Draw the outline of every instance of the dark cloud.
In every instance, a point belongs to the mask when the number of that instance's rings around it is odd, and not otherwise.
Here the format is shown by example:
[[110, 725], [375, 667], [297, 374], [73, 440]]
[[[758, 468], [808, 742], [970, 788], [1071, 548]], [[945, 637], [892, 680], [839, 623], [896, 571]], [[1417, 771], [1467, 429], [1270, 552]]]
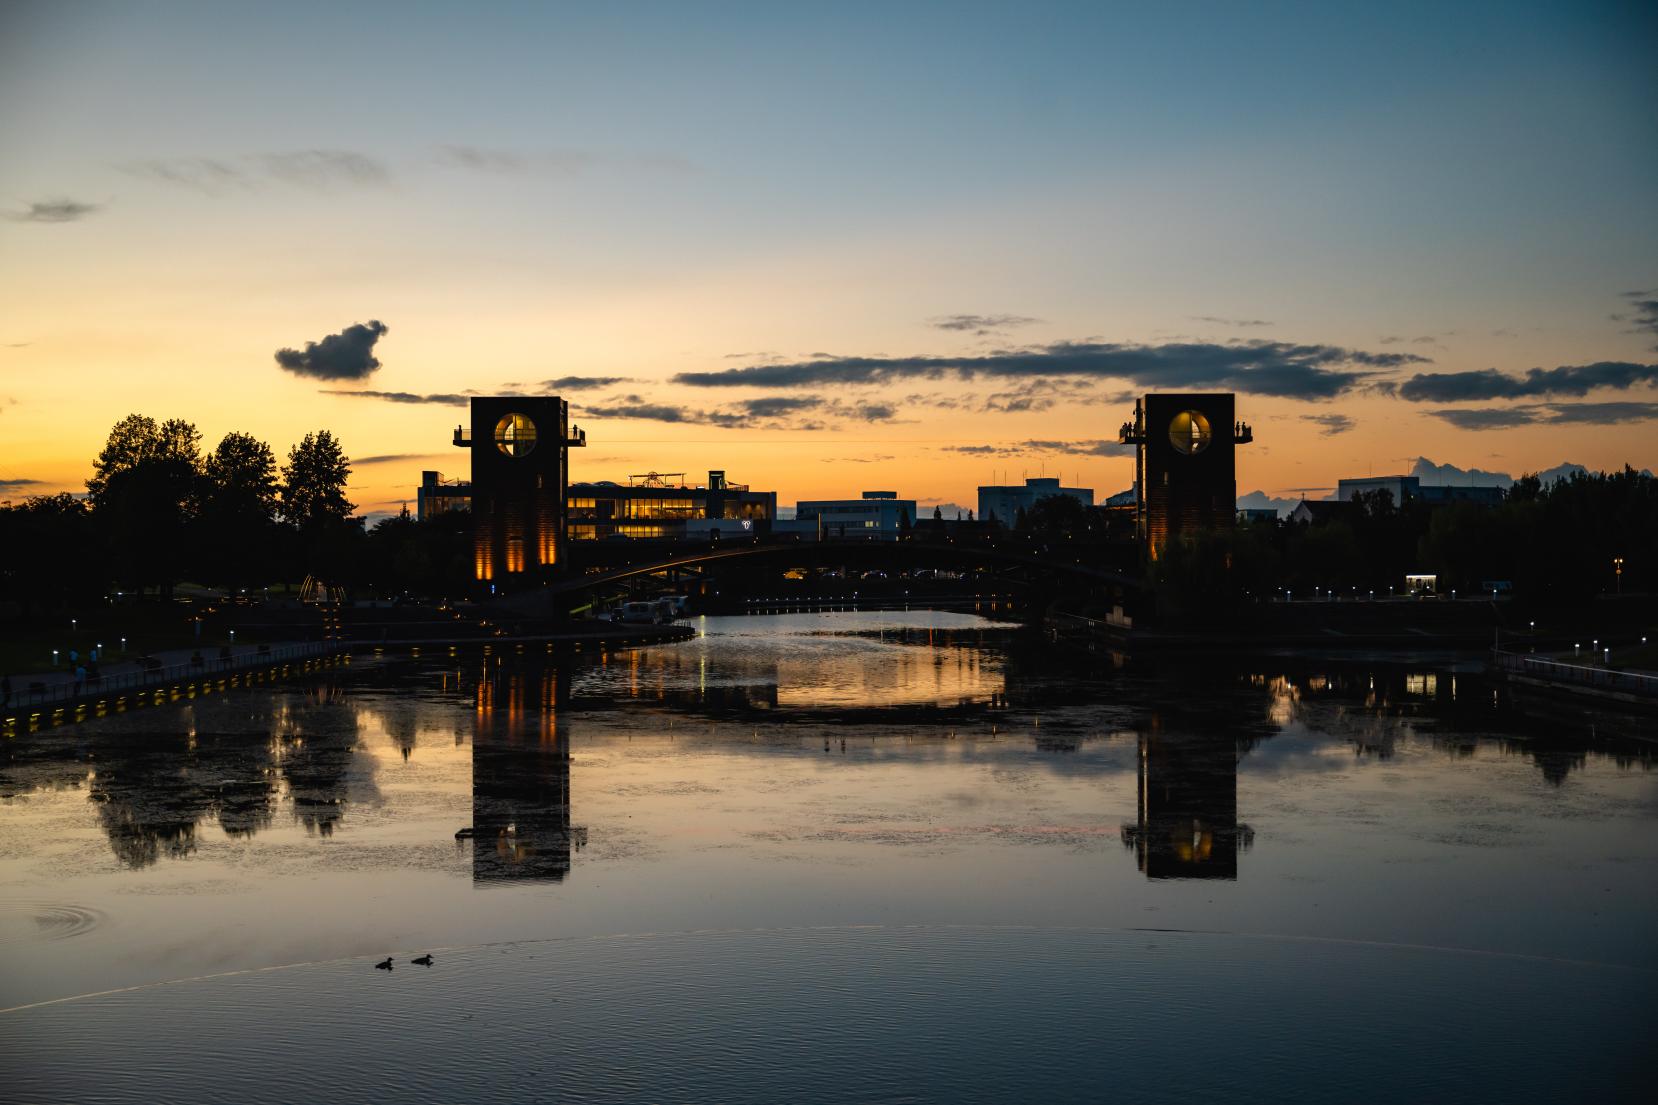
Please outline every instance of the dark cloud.
[[1134, 446], [1125, 445], [1113, 440], [1099, 439], [1065, 441], [1057, 440], [1029, 440], [1019, 443], [1018, 447], [1024, 451], [1054, 453], [1083, 456], [1133, 456]]
[[896, 422], [896, 409], [890, 404], [870, 402], [847, 403], [817, 396], [768, 396], [737, 401], [720, 407], [701, 409], [655, 402], [638, 395], [624, 395], [596, 404], [581, 404], [580, 409], [585, 417], [646, 420], [674, 424], [708, 425], [731, 429], [750, 428], [808, 430], [829, 429], [825, 418], [841, 421]]
[[1658, 417], [1658, 402], [1601, 402], [1596, 403], [1562, 404], [1553, 405], [1542, 421], [1550, 423], [1601, 423], [1610, 427], [1620, 423], [1652, 420]]
[[977, 314], [957, 314], [928, 318], [927, 324], [935, 329], [957, 332], [970, 332], [979, 337], [1002, 333], [1010, 329], [1040, 323], [1039, 318], [1010, 314], [981, 315]]
[[[1643, 333], [1650, 337], [1658, 338], [1658, 288], [1652, 290], [1623, 293], [1625, 299], [1629, 300], [1632, 313], [1612, 316], [1617, 320], [1632, 323], [1632, 332]], [[1658, 350], [1658, 343], [1652, 347]]]
[[1530, 424], [1537, 421], [1537, 409], [1529, 407], [1514, 407], [1510, 408], [1449, 408], [1432, 410], [1428, 413], [1460, 429], [1469, 430], [1481, 430], [1498, 429]]
[[393, 403], [408, 404], [467, 405], [472, 397], [473, 393], [446, 393], [424, 394], [395, 391], [321, 389], [319, 394], [356, 398], [375, 399]]
[[397, 454], [377, 455], [365, 457], [353, 457], [351, 462], [354, 468], [358, 468], [371, 465], [414, 461], [434, 458], [441, 454]]
[[1347, 415], [1336, 413], [1326, 413], [1324, 414], [1310, 414], [1301, 416], [1302, 420], [1319, 425], [1324, 436], [1332, 436], [1351, 431], [1356, 425], [1355, 419]]
[[1445, 402], [1568, 396], [1582, 396], [1597, 388], [1627, 389], [1638, 384], [1658, 383], [1658, 364], [1646, 365], [1627, 362], [1596, 362], [1590, 364], [1549, 369], [1534, 368], [1521, 375], [1510, 375], [1491, 369], [1451, 373], [1418, 373], [1398, 386], [1399, 397], [1413, 401]]
[[31, 202], [25, 210], [5, 213], [5, 218], [19, 222], [52, 223], [66, 223], [80, 220], [101, 210], [104, 205], [64, 199]]
[[[387, 327], [376, 319], [366, 324], [355, 324], [336, 334], [329, 335], [317, 342], [307, 342], [303, 351], [287, 348], [277, 350], [275, 358], [280, 367], [298, 375], [327, 380], [364, 380], [381, 367], [381, 363], [373, 354], [375, 344], [387, 331]], [[380, 397], [389, 397], [390, 393], [382, 393]]]
[[630, 378], [599, 376], [564, 376], [540, 382], [542, 387], [546, 392], [555, 394], [565, 391], [598, 389], [631, 382]]
[[1621, 402], [1566, 403], [1475, 408], [1446, 408], [1434, 410], [1428, 413], [1461, 429], [1476, 430], [1499, 429], [1531, 424], [1601, 424], [1610, 428], [1658, 419], [1658, 402]]
[[1201, 316], [1187, 316], [1193, 320], [1240, 328], [1248, 328], [1261, 327], [1273, 325], [1270, 320], [1248, 319], [1241, 319], [1205, 315]]
[[32, 487], [41, 486], [44, 482], [36, 479], [22, 478], [0, 478], [0, 493], [6, 493], [22, 491]]
[[1219, 388], [1256, 394], [1322, 400], [1377, 382], [1378, 370], [1428, 362], [1427, 358], [1405, 353], [1373, 353], [1330, 346], [1261, 341], [1225, 343], [1174, 343], [1147, 345], [1087, 342], [1065, 342], [973, 356], [843, 357], [678, 374], [673, 382], [700, 387], [744, 386], [782, 388], [833, 385], [882, 384], [900, 380], [957, 378], [1044, 379], [1059, 377], [1131, 380], [1143, 388]]
[[987, 445], [955, 445], [942, 447], [944, 451], [970, 455], [1007, 455], [1010, 451], [1007, 447]]

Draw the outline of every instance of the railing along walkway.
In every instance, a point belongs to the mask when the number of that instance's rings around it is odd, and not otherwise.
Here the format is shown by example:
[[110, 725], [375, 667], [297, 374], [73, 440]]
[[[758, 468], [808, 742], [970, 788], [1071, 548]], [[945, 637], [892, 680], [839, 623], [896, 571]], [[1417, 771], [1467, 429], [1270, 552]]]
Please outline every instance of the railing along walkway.
[[1626, 671], [1540, 658], [1534, 655], [1493, 650], [1494, 662], [1500, 670], [1562, 684], [1599, 689], [1646, 698], [1658, 699], [1658, 674]]
[[342, 650], [340, 644], [329, 642], [304, 642], [276, 646], [261, 650], [250, 650], [227, 657], [204, 655], [201, 663], [186, 662], [77, 680], [59, 678], [51, 682], [37, 681], [18, 687], [15, 677], [10, 703], [4, 708], [9, 711], [30, 707], [64, 705], [127, 691], [141, 691], [211, 675], [224, 675], [299, 660], [309, 660]]

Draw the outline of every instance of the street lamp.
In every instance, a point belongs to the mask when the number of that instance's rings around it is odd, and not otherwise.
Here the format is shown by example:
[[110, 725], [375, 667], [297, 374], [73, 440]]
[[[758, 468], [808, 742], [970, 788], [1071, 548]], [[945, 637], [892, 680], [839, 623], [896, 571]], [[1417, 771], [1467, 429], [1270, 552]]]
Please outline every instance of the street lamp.
[[127, 647], [127, 640], [124, 636], [120, 638], [121, 646], [121, 651], [124, 653]]
[[1613, 558], [1613, 563], [1615, 571], [1616, 585], [1617, 594], [1621, 595], [1621, 578], [1624, 561], [1623, 557], [1619, 556]]

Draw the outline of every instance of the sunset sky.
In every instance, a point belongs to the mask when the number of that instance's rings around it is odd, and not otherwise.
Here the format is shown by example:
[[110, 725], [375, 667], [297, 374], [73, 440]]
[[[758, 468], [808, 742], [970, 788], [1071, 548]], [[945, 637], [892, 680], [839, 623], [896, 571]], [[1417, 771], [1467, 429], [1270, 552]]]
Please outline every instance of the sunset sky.
[[131, 412], [193, 420], [209, 445], [236, 429], [286, 448], [310, 429], [333, 429], [355, 461], [352, 496], [364, 513], [397, 509], [426, 467], [464, 476], [466, 455], [447, 444], [468, 394], [557, 389], [590, 436], [574, 478], [722, 469], [786, 502], [884, 487], [930, 503], [974, 505], [976, 484], [1047, 472], [1111, 494], [1131, 485], [1133, 462], [1114, 442], [1136, 392], [1233, 389], [1258, 441], [1240, 456], [1239, 489], [1279, 496], [1430, 462], [1516, 474], [1561, 465], [1658, 467], [1658, 9], [1639, 3], [1303, 5], [911, 4], [595, 5], [75, 4], [0, 4], [0, 498], [81, 488], [109, 426]]

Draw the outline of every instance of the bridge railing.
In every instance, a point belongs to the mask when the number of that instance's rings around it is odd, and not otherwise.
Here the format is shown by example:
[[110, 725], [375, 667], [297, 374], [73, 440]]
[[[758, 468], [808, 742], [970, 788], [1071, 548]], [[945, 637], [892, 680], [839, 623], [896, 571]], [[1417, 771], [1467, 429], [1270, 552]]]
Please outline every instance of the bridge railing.
[[1545, 659], [1534, 655], [1493, 650], [1493, 661], [1500, 670], [1521, 674], [1527, 674], [1558, 682], [1617, 691], [1647, 697], [1658, 698], [1658, 675]]

